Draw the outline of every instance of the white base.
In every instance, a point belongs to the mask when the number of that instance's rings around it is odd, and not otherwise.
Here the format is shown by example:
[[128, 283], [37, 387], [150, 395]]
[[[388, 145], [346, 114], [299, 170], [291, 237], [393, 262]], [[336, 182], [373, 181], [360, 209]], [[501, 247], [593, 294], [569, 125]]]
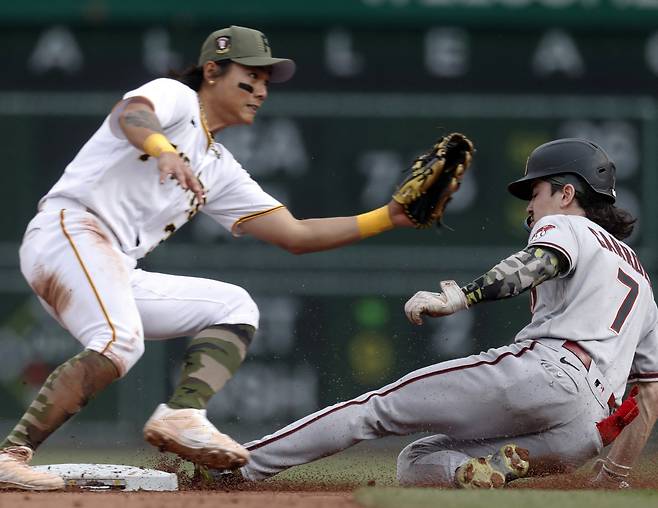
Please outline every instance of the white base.
[[178, 480], [176, 474], [155, 470], [123, 465], [101, 464], [55, 464], [51, 465], [33, 466], [36, 470], [52, 472], [62, 477], [68, 486], [76, 486], [87, 490], [104, 491], [111, 490], [134, 491], [142, 490], [147, 491], [178, 491]]

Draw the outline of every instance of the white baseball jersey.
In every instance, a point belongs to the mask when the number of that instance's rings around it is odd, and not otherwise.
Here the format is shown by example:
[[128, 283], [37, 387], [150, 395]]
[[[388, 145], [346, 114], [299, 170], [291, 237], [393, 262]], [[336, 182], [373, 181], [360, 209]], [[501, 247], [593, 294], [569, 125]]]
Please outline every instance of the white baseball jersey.
[[[90, 209], [109, 226], [119, 241], [123, 251], [134, 259], [142, 257], [193, 217], [200, 208], [192, 191], [184, 191], [176, 181], [168, 179], [164, 184], [160, 184], [156, 160], [132, 146], [117, 129], [113, 130], [108, 116], [99, 129], [88, 141], [69, 165], [60, 179], [40, 203], [52, 197], [63, 197], [75, 200]], [[239, 234], [235, 227], [241, 219], [283, 206], [279, 202], [261, 189], [224, 146], [218, 143], [211, 149], [201, 120], [197, 94], [189, 87], [175, 80], [162, 78], [150, 82], [124, 95], [124, 98], [143, 96], [151, 102], [165, 134], [183, 157], [187, 160], [207, 192], [207, 201], [201, 210], [211, 216], [227, 229]]]
[[186, 85], [170, 79], [156, 79], [129, 93], [123, 97], [144, 96], [151, 102], [167, 137], [191, 166], [206, 192], [207, 202], [201, 207], [192, 191], [184, 191], [174, 179], [160, 184], [156, 160], [132, 146], [117, 128], [113, 130], [109, 116], [67, 167], [62, 177], [39, 204], [39, 212], [29, 224], [20, 249], [21, 271], [47, 310], [87, 348], [103, 354], [112, 360], [122, 375], [129, 371], [144, 351], [144, 338], [166, 338], [193, 335], [215, 324], [246, 324], [258, 328], [259, 310], [245, 289], [224, 282], [148, 272], [135, 269], [136, 261], [192, 218], [200, 209], [238, 236], [242, 221], [281, 207], [279, 202], [261, 189], [224, 146], [216, 143], [211, 145], [201, 121], [197, 94]]
[[552, 215], [540, 219], [532, 229], [528, 245], [538, 247], [545, 246], [561, 253], [569, 264], [569, 269], [559, 277], [545, 282], [535, 288], [532, 299], [533, 313], [532, 321], [516, 335], [516, 342], [545, 337], [578, 341], [594, 360], [609, 382], [618, 400], [622, 396], [630, 370], [633, 380], [658, 381], [658, 337], [656, 329], [658, 314], [648, 275], [632, 249], [586, 217], [567, 215]]

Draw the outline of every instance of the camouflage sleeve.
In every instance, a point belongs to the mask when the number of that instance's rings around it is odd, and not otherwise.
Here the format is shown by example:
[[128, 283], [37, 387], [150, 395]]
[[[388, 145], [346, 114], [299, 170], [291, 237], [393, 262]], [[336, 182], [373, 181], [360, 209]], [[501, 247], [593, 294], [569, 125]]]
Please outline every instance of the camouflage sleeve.
[[544, 282], [555, 277], [562, 271], [568, 268], [568, 264], [556, 251], [543, 247], [531, 246], [503, 260], [482, 276], [462, 287], [470, 306], [485, 300], [495, 300], [515, 296]]

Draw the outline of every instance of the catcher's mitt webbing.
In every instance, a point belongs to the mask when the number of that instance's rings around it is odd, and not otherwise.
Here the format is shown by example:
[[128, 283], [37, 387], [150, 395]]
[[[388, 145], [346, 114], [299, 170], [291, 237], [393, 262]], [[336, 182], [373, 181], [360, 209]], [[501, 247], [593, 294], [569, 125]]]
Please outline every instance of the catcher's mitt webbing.
[[361, 238], [365, 238], [376, 235], [393, 228], [394, 226], [391, 220], [390, 214], [387, 205], [372, 211], [358, 215], [357, 216], [357, 223], [361, 237]]
[[452, 133], [438, 140], [428, 153], [423, 154], [414, 161], [406, 176], [393, 195], [393, 199], [402, 205], [408, 218], [419, 228], [428, 227], [435, 223], [440, 224], [446, 205], [459, 187], [462, 178], [471, 161], [474, 150], [472, 142], [461, 133]]

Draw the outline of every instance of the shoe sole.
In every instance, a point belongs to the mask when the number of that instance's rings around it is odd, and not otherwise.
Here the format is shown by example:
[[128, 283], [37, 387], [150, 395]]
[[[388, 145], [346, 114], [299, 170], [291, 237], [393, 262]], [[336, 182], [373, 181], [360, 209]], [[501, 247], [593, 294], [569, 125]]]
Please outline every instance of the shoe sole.
[[457, 486], [466, 489], [498, 489], [504, 487], [507, 482], [524, 476], [528, 473], [529, 465], [529, 450], [509, 444], [502, 447], [494, 456], [475, 458], [469, 460], [463, 465], [464, 469], [456, 479]]
[[65, 486], [64, 484], [57, 486], [37, 486], [12, 482], [0, 482], [0, 490], [7, 490], [12, 489], [16, 490], [33, 491], [47, 491], [64, 490]]
[[510, 444], [503, 447], [500, 454], [503, 458], [504, 463], [504, 467], [506, 470], [506, 480], [509, 481], [525, 476], [528, 472], [529, 466], [529, 452], [527, 449], [518, 447], [516, 445]]
[[233, 451], [223, 449], [209, 448], [193, 448], [183, 445], [170, 436], [162, 432], [155, 429], [149, 429], [144, 431], [144, 436], [145, 440], [162, 451], [174, 453], [183, 458], [197, 464], [216, 469], [236, 469], [246, 464], [248, 460], [248, 456], [244, 457]]
[[464, 465], [463, 478], [458, 481], [458, 487], [466, 489], [498, 489], [503, 487], [506, 482], [505, 476], [491, 466], [485, 458], [478, 458], [476, 459], [471, 459]]

